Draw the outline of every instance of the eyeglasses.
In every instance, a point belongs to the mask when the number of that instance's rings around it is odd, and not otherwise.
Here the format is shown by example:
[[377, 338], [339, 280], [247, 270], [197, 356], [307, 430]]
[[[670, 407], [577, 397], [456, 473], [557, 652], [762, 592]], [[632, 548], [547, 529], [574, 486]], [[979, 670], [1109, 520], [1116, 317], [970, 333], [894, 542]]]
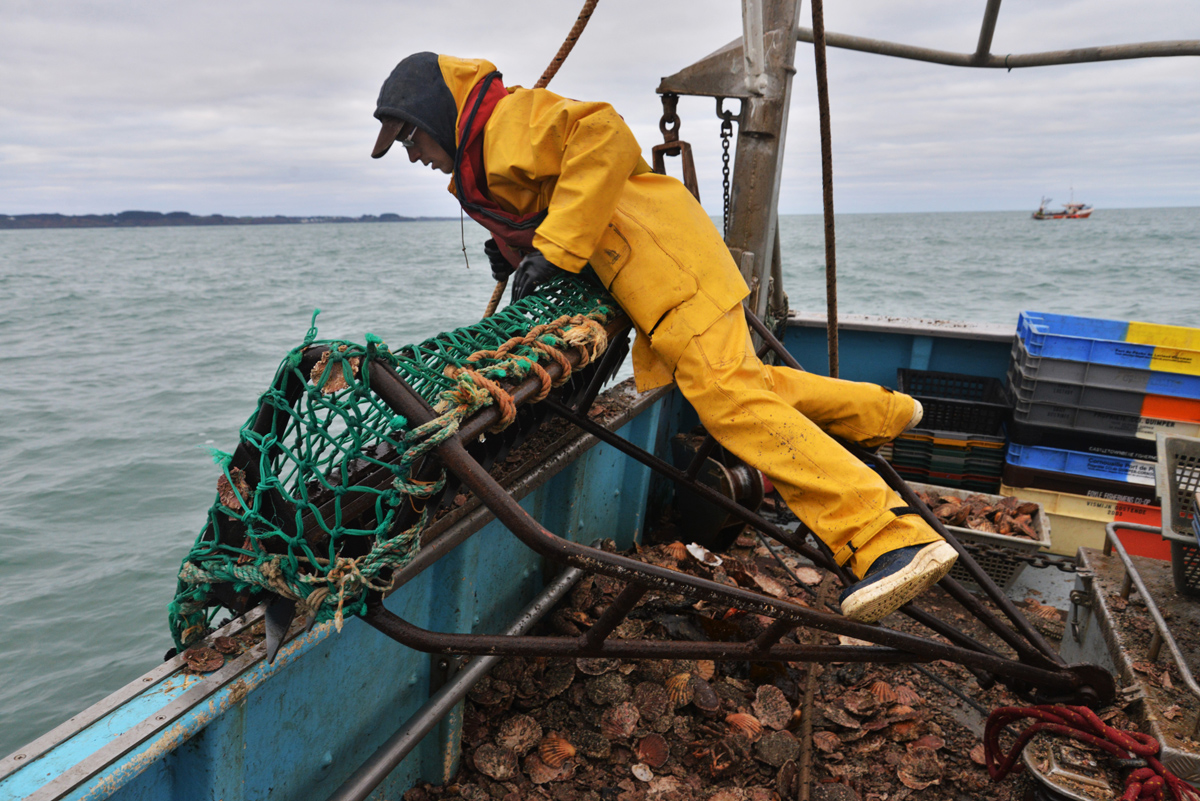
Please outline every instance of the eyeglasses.
[[400, 143], [406, 150], [410, 150], [416, 146], [414, 138], [417, 127], [413, 124], [409, 123], [404, 126], [398, 134], [396, 141]]

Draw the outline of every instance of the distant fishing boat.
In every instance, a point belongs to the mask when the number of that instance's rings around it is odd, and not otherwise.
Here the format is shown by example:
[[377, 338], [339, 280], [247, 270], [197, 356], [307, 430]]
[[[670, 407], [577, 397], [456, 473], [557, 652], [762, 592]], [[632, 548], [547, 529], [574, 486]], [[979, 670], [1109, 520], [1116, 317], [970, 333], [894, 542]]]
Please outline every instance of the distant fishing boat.
[[1042, 198], [1039, 208], [1031, 215], [1034, 220], [1059, 219], [1084, 219], [1089, 217], [1093, 210], [1093, 206], [1073, 201], [1063, 204], [1063, 208], [1058, 210], [1049, 210], [1045, 208], [1051, 199]]

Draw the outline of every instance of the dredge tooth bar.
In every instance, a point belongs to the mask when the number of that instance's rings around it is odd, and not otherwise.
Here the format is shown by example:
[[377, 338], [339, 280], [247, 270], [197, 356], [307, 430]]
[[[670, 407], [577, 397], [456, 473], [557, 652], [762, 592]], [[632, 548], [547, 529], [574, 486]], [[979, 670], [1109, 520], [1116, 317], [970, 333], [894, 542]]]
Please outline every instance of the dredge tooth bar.
[[[1068, 700], [1094, 705], [1108, 703], [1116, 691], [1109, 672], [1091, 665], [1067, 665], [889, 467], [858, 449], [856, 455], [874, 460], [885, 476], [959, 552], [966, 568], [1015, 626], [1011, 629], [953, 579], [943, 579], [940, 585], [1014, 649], [1018, 659], [1008, 659], [910, 604], [902, 611], [951, 641], [947, 643], [875, 625], [860, 623], [773, 597], [660, 567], [559, 538], [532, 518], [467, 451], [464, 443], [487, 427], [498, 413], [489, 407], [470, 420], [432, 452], [519, 540], [547, 559], [626, 582], [625, 588], [593, 628], [579, 637], [540, 637], [433, 632], [415, 626], [385, 608], [377, 596], [367, 605], [366, 622], [401, 643], [421, 651], [435, 653], [576, 657], [695, 658], [790, 661], [921, 662], [944, 659], [964, 665], [986, 679], [997, 677], [1020, 693], [1041, 699]], [[647, 590], [658, 589], [767, 616], [777, 621], [759, 639], [745, 643], [611, 640], [607, 637]], [[847, 580], [847, 575], [826, 553], [805, 545], [803, 534], [786, 532], [586, 418], [586, 407], [575, 409], [549, 398], [539, 403], [591, 434], [712, 501], [739, 518]], [[388, 364], [376, 358], [368, 365], [372, 389], [395, 412], [421, 425], [435, 417], [427, 404]], [[787, 633], [802, 625], [871, 642], [872, 646], [810, 646], [779, 642]]]

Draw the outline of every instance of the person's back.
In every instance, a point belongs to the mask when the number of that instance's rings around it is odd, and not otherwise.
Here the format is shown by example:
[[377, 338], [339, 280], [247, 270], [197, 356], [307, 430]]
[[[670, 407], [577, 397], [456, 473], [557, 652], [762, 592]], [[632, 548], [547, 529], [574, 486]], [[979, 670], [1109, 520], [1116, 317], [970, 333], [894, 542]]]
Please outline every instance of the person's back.
[[921, 408], [912, 398], [876, 385], [848, 382], [763, 364], [755, 355], [740, 303], [749, 292], [712, 220], [679, 181], [649, 172], [633, 134], [610, 106], [565, 99], [545, 90], [504, 90], [492, 63], [421, 52], [402, 61], [383, 85], [375, 114], [383, 125], [372, 156], [381, 157], [396, 139], [404, 142], [410, 157], [453, 175], [451, 188], [466, 212], [493, 233], [486, 249], [496, 278], [512, 273], [514, 303], [559, 271], [577, 273], [589, 265], [632, 320], [638, 335], [632, 352], [637, 385], [642, 390], [674, 382], [710, 433], [729, 451], [770, 477], [788, 506], [860, 580], [841, 595], [845, 615], [872, 623], [922, 592], [948, 572], [958, 554], [869, 469], [833, 440], [830, 434], [871, 447], [891, 439], [920, 420]]

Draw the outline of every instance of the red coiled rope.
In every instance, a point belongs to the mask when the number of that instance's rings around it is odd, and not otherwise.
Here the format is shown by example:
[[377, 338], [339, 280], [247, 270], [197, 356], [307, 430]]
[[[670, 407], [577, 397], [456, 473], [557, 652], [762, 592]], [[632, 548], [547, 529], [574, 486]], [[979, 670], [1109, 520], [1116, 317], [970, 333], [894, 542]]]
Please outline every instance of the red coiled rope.
[[[1147, 734], [1122, 731], [1107, 725], [1090, 708], [1079, 706], [1060, 706], [1044, 705], [1029, 707], [1004, 707], [996, 709], [988, 719], [984, 734], [985, 758], [989, 774], [994, 781], [999, 781], [1012, 772], [1019, 772], [1023, 766], [1017, 760], [1024, 746], [1037, 734], [1044, 731], [1061, 735], [1098, 747], [1121, 759], [1141, 757], [1148, 765], [1133, 771], [1127, 778], [1121, 801], [1164, 801], [1164, 789], [1169, 789], [1175, 801], [1200, 801], [1200, 794], [1168, 770], [1156, 757], [1160, 747], [1159, 741]], [[1008, 753], [1001, 759], [1000, 733], [1007, 726], [1025, 718], [1032, 718], [1038, 721], [1024, 730]]]

